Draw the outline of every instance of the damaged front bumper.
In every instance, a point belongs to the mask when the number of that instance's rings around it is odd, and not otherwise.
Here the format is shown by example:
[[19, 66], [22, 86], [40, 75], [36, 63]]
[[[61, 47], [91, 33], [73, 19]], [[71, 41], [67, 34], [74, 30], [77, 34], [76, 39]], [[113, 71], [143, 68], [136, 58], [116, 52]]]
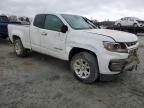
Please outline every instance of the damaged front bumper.
[[128, 71], [132, 71], [133, 69], [137, 69], [137, 66], [140, 62], [137, 52], [137, 50], [135, 50], [131, 53], [129, 53], [129, 57], [127, 59], [115, 60], [111, 60], [109, 64], [109, 68], [111, 72], [119, 72]]
[[137, 66], [140, 62], [138, 55], [136, 56], [132, 56], [130, 57], [126, 60], [124, 68], [123, 67], [122, 71], [129, 71], [127, 70], [131, 71], [130, 70], [132, 71], [133, 69], [137, 69]]
[[137, 55], [130, 56], [126, 59], [112, 60], [111, 60], [109, 64], [109, 68], [112, 73], [119, 72], [121, 72], [118, 74], [100, 74], [100, 80], [103, 81], [110, 81], [117, 78], [118, 77], [120, 73], [124, 72], [125, 71], [132, 71], [133, 69], [137, 69], [137, 66], [140, 62], [138, 55], [136, 54]]

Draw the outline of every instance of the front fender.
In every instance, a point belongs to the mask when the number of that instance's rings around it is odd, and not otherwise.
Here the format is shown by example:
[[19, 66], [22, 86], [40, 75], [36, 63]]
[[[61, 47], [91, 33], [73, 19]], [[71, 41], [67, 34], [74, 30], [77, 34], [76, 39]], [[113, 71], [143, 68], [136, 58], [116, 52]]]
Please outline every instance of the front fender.
[[66, 48], [66, 53], [67, 57], [66, 55], [66, 60], [69, 60], [69, 55], [72, 49], [75, 48], [79, 48], [83, 49], [88, 50], [96, 54], [97, 55], [98, 55], [98, 51], [99, 52], [97, 48], [96, 49], [96, 45], [95, 47], [92, 45], [86, 44], [82, 44], [75, 42], [69, 42], [69, 44]]

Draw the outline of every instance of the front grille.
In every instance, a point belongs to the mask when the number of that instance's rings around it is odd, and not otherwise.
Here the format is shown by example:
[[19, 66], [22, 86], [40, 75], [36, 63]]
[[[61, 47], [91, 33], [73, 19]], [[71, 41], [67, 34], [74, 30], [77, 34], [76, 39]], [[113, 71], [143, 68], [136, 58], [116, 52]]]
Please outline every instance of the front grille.
[[125, 44], [129, 47], [137, 44], [137, 41], [133, 42], [126, 42]]

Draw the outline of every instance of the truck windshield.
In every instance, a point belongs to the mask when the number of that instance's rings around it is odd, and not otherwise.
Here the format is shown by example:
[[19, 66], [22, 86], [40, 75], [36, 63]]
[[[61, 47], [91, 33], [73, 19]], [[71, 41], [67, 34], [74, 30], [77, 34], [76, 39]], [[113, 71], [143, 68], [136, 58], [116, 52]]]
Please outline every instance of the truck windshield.
[[8, 18], [5, 16], [0, 16], [0, 22], [8, 22]]
[[62, 14], [62, 16], [70, 26], [74, 29], [96, 29], [97, 27], [88, 19], [81, 16], [76, 15], [72, 15]]

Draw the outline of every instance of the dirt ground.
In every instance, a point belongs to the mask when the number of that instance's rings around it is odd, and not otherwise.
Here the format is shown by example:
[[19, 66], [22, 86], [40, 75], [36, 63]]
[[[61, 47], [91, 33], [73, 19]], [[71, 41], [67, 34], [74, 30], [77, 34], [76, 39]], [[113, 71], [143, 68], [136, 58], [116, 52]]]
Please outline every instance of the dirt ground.
[[122, 74], [115, 80], [108, 82], [97, 82], [93, 84], [89, 85], [88, 84], [84, 84], [75, 79], [72, 73], [70, 72], [68, 63], [51, 57], [36, 53], [33, 53], [30, 57], [26, 58], [21, 58], [17, 57], [14, 53], [13, 47], [8, 41], [4, 40], [0, 40], [0, 108], [143, 108], [144, 106], [144, 36], [139, 37], [140, 43], [139, 54], [141, 62], [139, 66], [137, 71], [127, 72]]

